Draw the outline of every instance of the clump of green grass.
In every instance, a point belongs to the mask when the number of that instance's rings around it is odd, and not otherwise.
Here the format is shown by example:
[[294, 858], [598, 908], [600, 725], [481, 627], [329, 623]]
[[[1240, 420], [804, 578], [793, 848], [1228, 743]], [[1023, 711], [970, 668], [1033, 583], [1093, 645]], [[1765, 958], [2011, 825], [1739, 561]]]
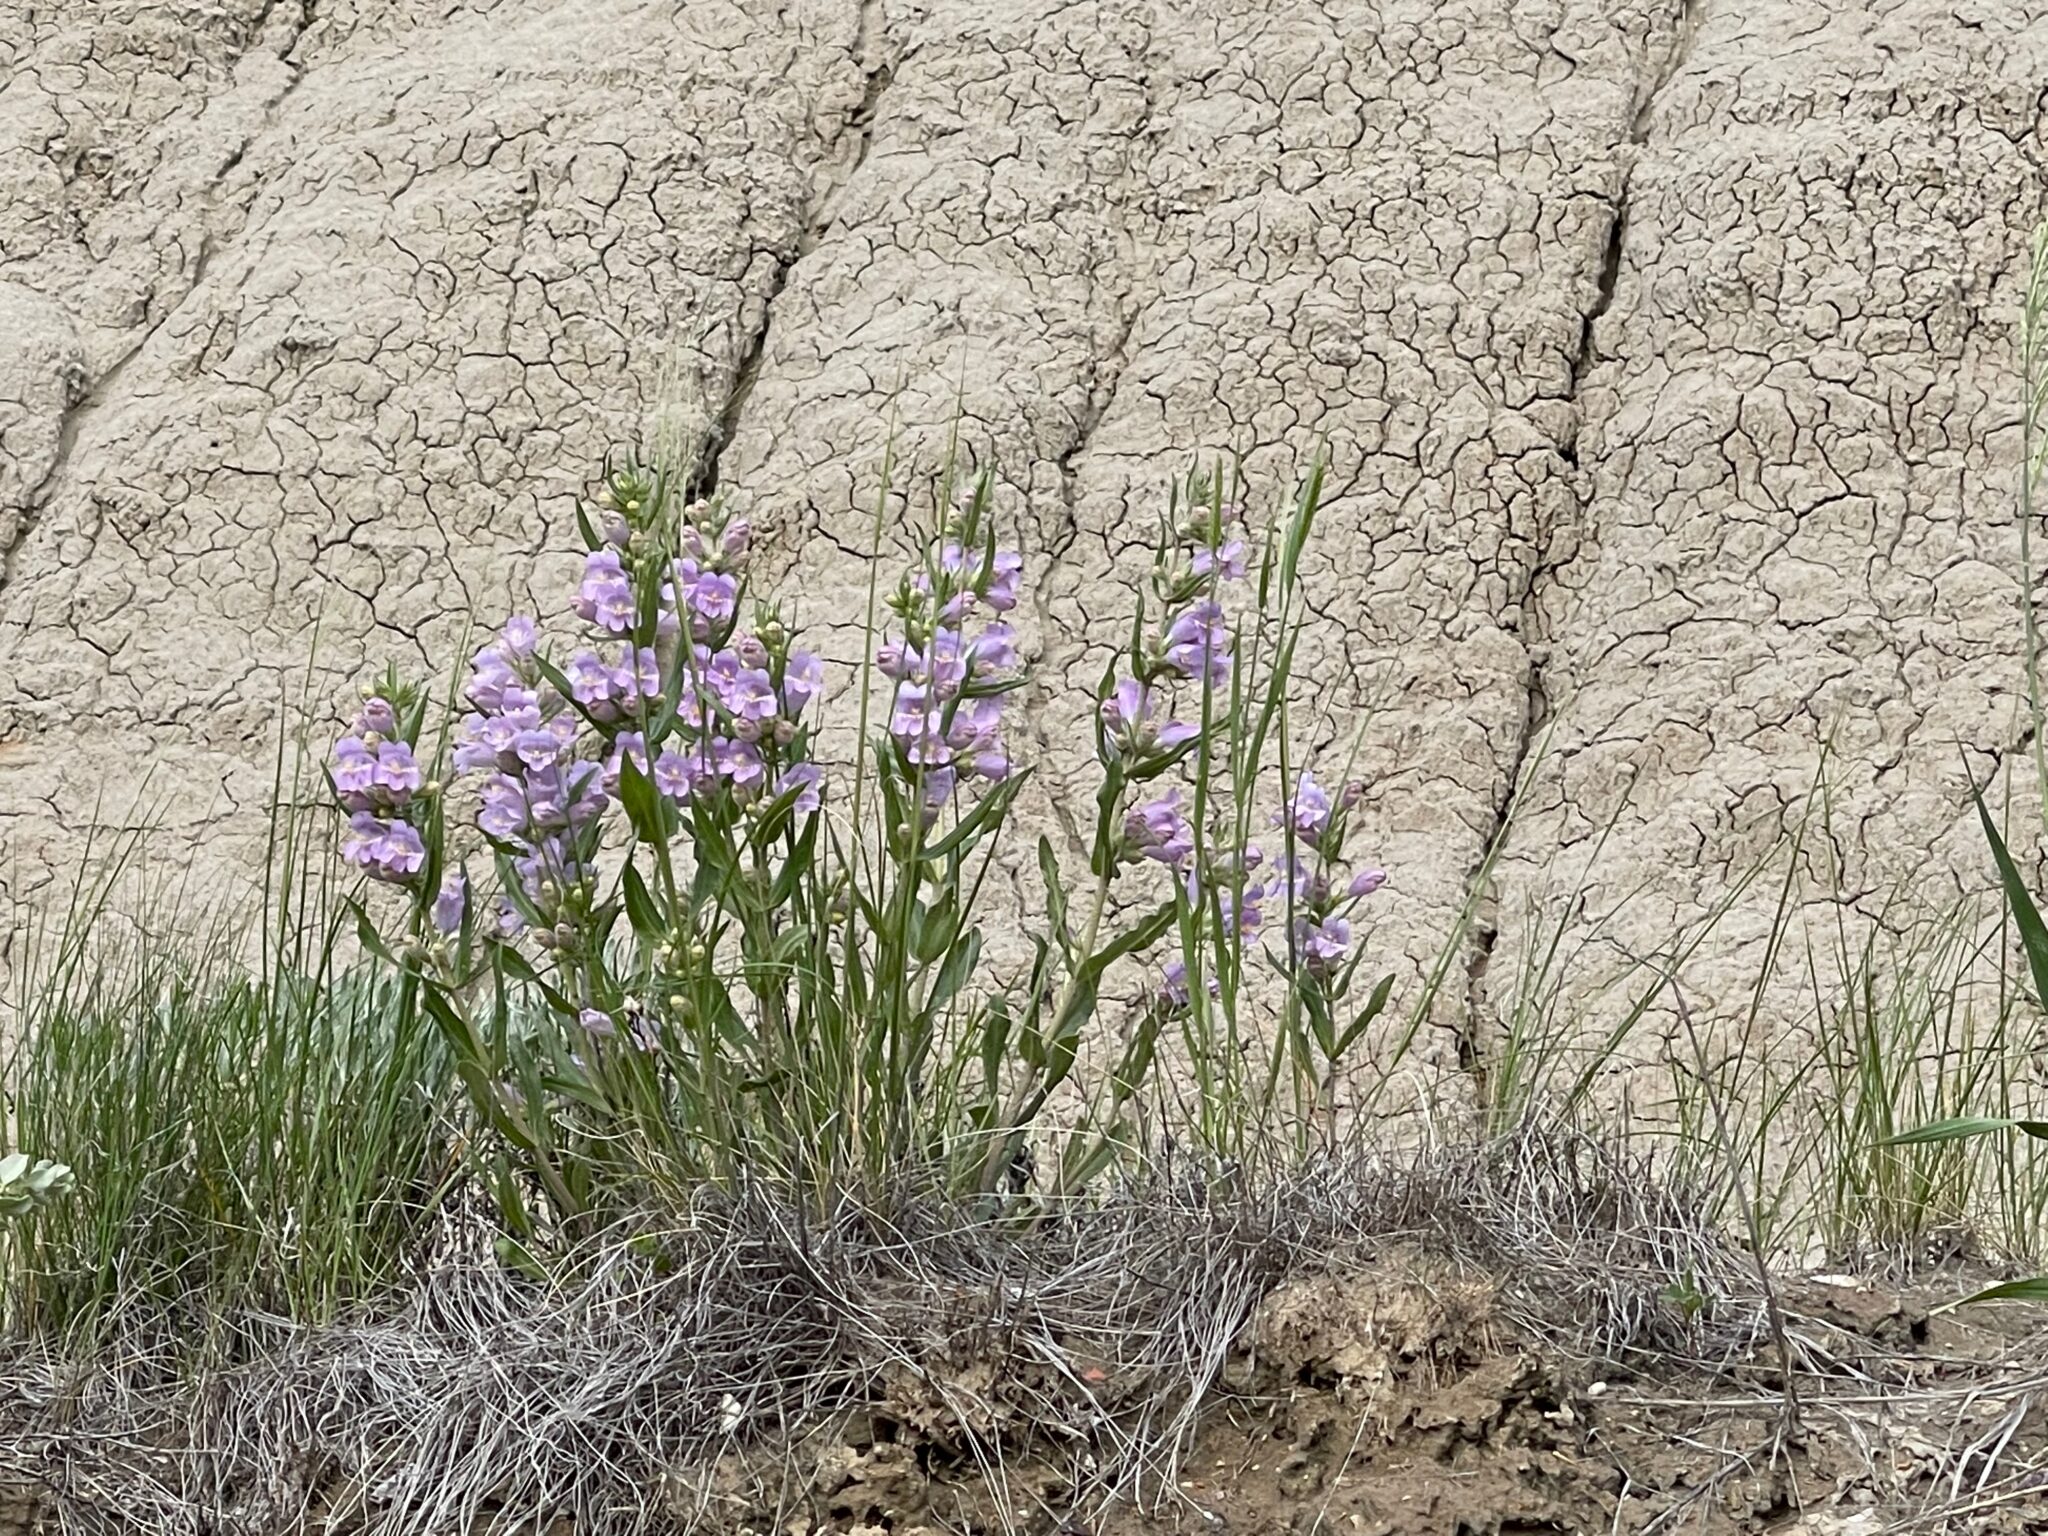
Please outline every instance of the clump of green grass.
[[250, 968], [246, 928], [222, 922], [196, 935], [170, 927], [96, 941], [108, 890], [129, 859], [116, 856], [96, 891], [76, 891], [63, 935], [14, 1006], [13, 1047], [5, 1054], [0, 1144], [64, 1149], [73, 1193], [0, 1230], [0, 1314], [9, 1330], [62, 1338], [87, 1351], [132, 1327], [173, 1337], [200, 1355], [231, 1351], [228, 1318], [330, 1319], [409, 1273], [436, 1241], [436, 1217], [459, 1169], [459, 1116], [445, 1048], [402, 980], [336, 964], [339, 929], [321, 885], [301, 882], [295, 837], [285, 835], [257, 967]]

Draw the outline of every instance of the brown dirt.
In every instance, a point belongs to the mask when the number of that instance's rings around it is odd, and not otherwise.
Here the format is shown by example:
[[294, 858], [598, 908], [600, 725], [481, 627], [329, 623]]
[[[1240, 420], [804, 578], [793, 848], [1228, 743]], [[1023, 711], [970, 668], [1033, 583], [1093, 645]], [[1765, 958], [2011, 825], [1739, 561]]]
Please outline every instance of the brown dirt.
[[[1502, 1285], [1441, 1259], [1383, 1251], [1369, 1262], [1290, 1283], [1266, 1298], [1171, 1468], [1155, 1460], [1105, 1495], [1117, 1436], [1148, 1396], [1063, 1340], [1047, 1340], [1045, 1381], [1022, 1381], [1024, 1351], [980, 1356], [934, 1334], [929, 1357], [879, 1383], [868, 1408], [791, 1442], [754, 1444], [672, 1477], [673, 1528], [724, 1536], [1143, 1536], [1160, 1531], [1308, 1536], [1660, 1536], [1868, 1536], [1907, 1531], [2002, 1536], [2048, 1531], [2048, 1382], [2042, 1312], [2028, 1307], [1938, 1311], [1972, 1282], [1954, 1274], [1913, 1289], [1822, 1276], [1788, 1284], [1784, 1294], [1799, 1413], [1788, 1423], [1777, 1344], [1767, 1336], [1712, 1363], [1644, 1357], [1630, 1364], [1575, 1356], [1509, 1323]], [[0, 1486], [0, 1536], [139, 1531], [117, 1499], [60, 1512], [17, 1487]], [[192, 1532], [263, 1536], [282, 1528], [247, 1510], [192, 1517]], [[357, 1529], [363, 1504], [330, 1487], [321, 1502], [355, 1516], [309, 1529], [332, 1536]], [[569, 1521], [554, 1520], [546, 1536], [577, 1536]], [[1066, 1402], [1067, 1415], [1016, 1408]]]
[[2021, 1533], [2048, 1529], [2048, 1419], [2037, 1406], [2040, 1315], [2027, 1308], [1935, 1315], [1930, 1304], [1961, 1292], [1947, 1281], [1925, 1292], [1807, 1280], [1787, 1294], [1801, 1399], [1798, 1423], [1786, 1426], [1774, 1343], [1712, 1367], [1663, 1365], [1632, 1371], [1532, 1344], [1498, 1317], [1491, 1283], [1419, 1264], [1305, 1281], [1271, 1298], [1169, 1486], [1159, 1478], [1104, 1507], [1075, 1491], [1087, 1469], [1086, 1426], [1039, 1426], [1004, 1448], [999, 1477], [978, 1464], [928, 1385], [897, 1381], [881, 1406], [799, 1456], [729, 1458], [679, 1500], [678, 1513], [726, 1536], [922, 1536], [1012, 1529], [1040, 1536], [1138, 1536], [1157, 1531], [1409, 1536], [1536, 1536], [1540, 1533], [1774, 1533], [1778, 1536], [1876, 1536], [1883, 1532]]

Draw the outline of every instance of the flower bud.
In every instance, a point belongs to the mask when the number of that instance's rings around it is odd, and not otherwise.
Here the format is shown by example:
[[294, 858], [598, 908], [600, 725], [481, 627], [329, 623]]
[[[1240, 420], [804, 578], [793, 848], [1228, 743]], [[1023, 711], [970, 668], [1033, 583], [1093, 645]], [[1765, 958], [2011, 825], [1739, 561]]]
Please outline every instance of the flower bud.
[[687, 1004], [687, 999], [681, 993], [671, 993], [667, 999], [667, 1005], [672, 1011], [679, 1012], [683, 1011]]

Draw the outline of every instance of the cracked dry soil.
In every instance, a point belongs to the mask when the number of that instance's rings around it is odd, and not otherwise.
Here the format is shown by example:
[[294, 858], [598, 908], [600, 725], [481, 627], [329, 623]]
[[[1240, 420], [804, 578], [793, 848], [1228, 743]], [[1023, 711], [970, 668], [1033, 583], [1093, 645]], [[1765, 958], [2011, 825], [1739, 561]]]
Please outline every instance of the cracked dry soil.
[[[464, 623], [555, 603], [571, 506], [599, 458], [680, 387], [711, 475], [773, 532], [776, 584], [850, 661], [867, 506], [892, 420], [905, 484], [935, 463], [952, 428], [996, 466], [1035, 567], [1041, 773], [1029, 812], [1050, 827], [1077, 757], [1078, 685], [1094, 679], [1151, 510], [1191, 452], [1238, 447], [1277, 503], [1318, 436], [1335, 468], [1309, 581], [1324, 633], [1304, 680], [1316, 745], [1343, 752], [1361, 718], [1368, 829], [1399, 886], [1371, 941], [1413, 983], [1445, 938], [1524, 773], [1521, 813], [1480, 902], [1469, 989], [1444, 1001], [1427, 1049], [1441, 1062], [1480, 1060], [1531, 919], [1580, 869], [1619, 946], [1650, 947], [1706, 913], [1797, 812], [1832, 741], [1839, 887], [1858, 921], [1906, 874], [1937, 886], [1983, 878], [1963, 772], [2018, 747], [2017, 391], [2010, 364], [2026, 231], [2044, 210], [2045, 0], [229, 0], [0, 0], [0, 882], [32, 907], [63, 886], [92, 823], [156, 822], [158, 867], [188, 866], [206, 891], [246, 886], [259, 857], [275, 734], [317, 634], [315, 709], [369, 665], [440, 666]], [[1711, 941], [1691, 977], [1703, 1015], [1750, 985], [1758, 895]]]

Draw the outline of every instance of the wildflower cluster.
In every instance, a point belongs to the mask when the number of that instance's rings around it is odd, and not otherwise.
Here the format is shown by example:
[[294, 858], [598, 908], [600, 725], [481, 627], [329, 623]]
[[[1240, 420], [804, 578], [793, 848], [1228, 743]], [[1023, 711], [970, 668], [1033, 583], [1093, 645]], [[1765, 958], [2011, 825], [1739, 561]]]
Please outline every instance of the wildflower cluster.
[[996, 546], [987, 515], [988, 483], [984, 480], [959, 501], [922, 569], [904, 581], [889, 602], [900, 628], [879, 647], [875, 665], [893, 684], [887, 728], [895, 776], [913, 787], [924, 825], [929, 827], [953, 798], [975, 782], [1000, 783], [1010, 778], [1012, 764], [1002, 733], [1005, 696], [1017, 686], [1018, 658], [1013, 630], [1000, 616], [1014, 610], [1021, 592], [1022, 555]]
[[1291, 792], [1274, 822], [1290, 846], [1275, 876], [1262, 892], [1263, 900], [1285, 902], [1290, 913], [1289, 964], [1326, 976], [1345, 960], [1352, 940], [1352, 919], [1359, 902], [1379, 889], [1386, 881], [1385, 870], [1366, 866], [1341, 879], [1348, 812], [1357, 804], [1365, 786], [1353, 781], [1334, 797], [1305, 769], [1291, 786]]
[[[1191, 971], [1220, 997], [1235, 1041], [1243, 946], [1285, 918], [1277, 967], [1322, 1040], [1355, 967], [1351, 915], [1385, 876], [1345, 863], [1345, 824], [1358, 787], [1333, 795], [1304, 772], [1287, 785], [1277, 857], [1249, 837], [1265, 727], [1246, 735], [1241, 698], [1264, 653], [1243, 643], [1227, 595], [1251, 563], [1237, 508], [1192, 496], [1168, 518], [1132, 640], [1095, 697], [1094, 742], [1101, 771], [1088, 902], [1069, 904], [1053, 848], [1040, 840], [1049, 922], [1022, 981], [985, 976], [976, 903], [1025, 773], [1013, 763], [1005, 715], [1023, 672], [1010, 617], [1022, 597], [1023, 557], [996, 539], [988, 473], [946, 508], [916, 569], [897, 585], [872, 661], [887, 705], [860, 761], [874, 773], [873, 819], [824, 825], [825, 775], [813, 753], [827, 673], [774, 609], [748, 600], [754, 531], [718, 501], [681, 502], [658, 472], [615, 470], [578, 515], [582, 569], [552, 652], [535, 617], [517, 615], [473, 654], [450, 732], [452, 769], [496, 869], [483, 903], [444, 846], [444, 799], [419, 751], [425, 699], [393, 680], [367, 694], [330, 766], [351, 865], [410, 894], [411, 930], [388, 950], [364, 921], [367, 947], [412, 970], [482, 1115], [561, 1215], [591, 1213], [590, 1167], [607, 1161], [635, 1178], [732, 1175], [762, 1156], [828, 1177], [928, 1158], [958, 1185], [987, 1193], [1015, 1183], [1026, 1136], [1076, 1066], [1112, 964], [1162, 965], [1161, 941], [1177, 932], [1178, 952], [1133, 1010], [1134, 1032], [1054, 1186], [1071, 1187], [1129, 1143], [1128, 1104], [1146, 1078], [1160, 1027], [1177, 1017], [1209, 1086], [1234, 1084], [1236, 1046], [1195, 1038], [1214, 1021], [1189, 999]], [[1164, 869], [1167, 898], [1136, 918], [1109, 894], [1132, 871]], [[1284, 740], [1285, 659], [1261, 686]], [[509, 1226], [527, 1230], [518, 1187], [502, 1184]], [[1303, 1055], [1291, 1039], [1271, 1059]]]
[[426, 862], [427, 850], [416, 821], [430, 788], [414, 753], [419, 721], [415, 711], [408, 732], [401, 724], [396, 706], [386, 694], [369, 690], [347, 733], [337, 742], [329, 769], [331, 788], [350, 821], [341, 852], [344, 860], [376, 880], [404, 886], [417, 882]]

